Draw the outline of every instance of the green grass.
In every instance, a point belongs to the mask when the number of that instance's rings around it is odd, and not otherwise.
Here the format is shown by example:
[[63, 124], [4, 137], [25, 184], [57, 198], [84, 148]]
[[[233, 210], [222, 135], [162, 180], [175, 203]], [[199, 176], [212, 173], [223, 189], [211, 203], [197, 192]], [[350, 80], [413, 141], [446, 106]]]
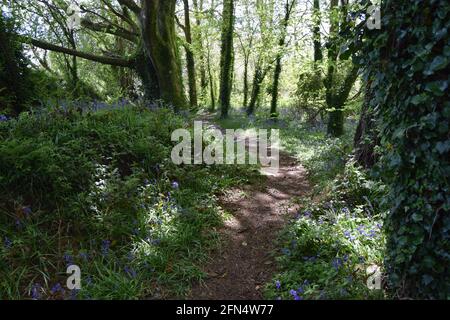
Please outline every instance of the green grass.
[[[0, 299], [66, 299], [70, 298], [95, 299], [130, 299], [183, 297], [192, 282], [205, 276], [198, 267], [207, 260], [209, 251], [220, 242], [215, 228], [220, 226], [224, 217], [215, 196], [228, 187], [247, 182], [255, 176], [253, 168], [245, 166], [174, 166], [169, 157], [174, 143], [170, 140], [173, 129], [188, 127], [190, 122], [164, 109], [153, 111], [135, 108], [127, 108], [122, 110], [104, 111], [84, 115], [56, 112], [37, 115], [23, 114], [19, 119], [0, 123]], [[67, 277], [66, 269], [71, 263], [80, 266], [82, 275], [82, 289], [78, 292], [69, 292], [65, 287]]]

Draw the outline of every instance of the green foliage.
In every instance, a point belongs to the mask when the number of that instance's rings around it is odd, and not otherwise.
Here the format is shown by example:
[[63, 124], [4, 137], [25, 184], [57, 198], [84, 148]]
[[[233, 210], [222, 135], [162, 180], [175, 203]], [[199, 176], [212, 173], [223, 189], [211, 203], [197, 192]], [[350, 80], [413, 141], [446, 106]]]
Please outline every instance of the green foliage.
[[19, 113], [30, 98], [33, 83], [30, 80], [29, 71], [27, 67], [28, 61], [24, 54], [22, 44], [20, 44], [15, 34], [17, 27], [14, 19], [5, 17], [2, 10], [0, 17], [0, 114], [4, 113], [9, 114]]
[[381, 128], [382, 172], [390, 190], [391, 211], [387, 219], [388, 248], [386, 261], [390, 287], [398, 296], [448, 299], [450, 295], [450, 248], [449, 241], [450, 219], [450, 190], [449, 186], [450, 170], [450, 148], [449, 121], [450, 117], [449, 74], [450, 48], [449, 44], [450, 4], [447, 0], [414, 1], [401, 1], [385, 0], [381, 9], [382, 14], [382, 30], [368, 31], [365, 38], [361, 63], [369, 67], [369, 76], [373, 78], [375, 98], [372, 102], [377, 108]]
[[[201, 279], [203, 274], [197, 265], [206, 259], [208, 250], [218, 242], [215, 230], [220, 224], [222, 216], [215, 196], [225, 187], [245, 182], [250, 172], [247, 167], [174, 166], [170, 158], [172, 146], [171, 134], [174, 129], [186, 127], [185, 120], [164, 109], [151, 110], [126, 107], [120, 110], [108, 110], [81, 115], [73, 111], [33, 114], [23, 113], [17, 120], [0, 121], [0, 274], [9, 276], [0, 278], [0, 298], [66, 299], [73, 297], [88, 299], [127, 299], [172, 297], [184, 295], [191, 281]], [[69, 264], [79, 265], [82, 273], [82, 290], [78, 292], [65, 292], [66, 268]]]
[[281, 267], [281, 272], [275, 276], [273, 282], [268, 285], [266, 293], [269, 298], [294, 299], [377, 299], [384, 298], [384, 292], [380, 290], [369, 290], [367, 286], [368, 277], [367, 268], [375, 265], [381, 269], [383, 264], [385, 236], [382, 227], [384, 212], [382, 206], [374, 205], [384, 193], [383, 186], [378, 182], [370, 180], [363, 171], [349, 161], [343, 174], [338, 176], [333, 183], [333, 191], [324, 199], [317, 203], [311, 203], [310, 199], [303, 199], [304, 207], [298, 213], [295, 219], [285, 231], [281, 239], [282, 255], [277, 258]]

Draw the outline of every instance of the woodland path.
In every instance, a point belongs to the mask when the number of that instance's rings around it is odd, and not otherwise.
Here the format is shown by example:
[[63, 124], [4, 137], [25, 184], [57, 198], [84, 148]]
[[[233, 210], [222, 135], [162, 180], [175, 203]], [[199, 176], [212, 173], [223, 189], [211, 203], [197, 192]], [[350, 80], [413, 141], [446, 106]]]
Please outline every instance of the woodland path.
[[275, 262], [272, 254], [276, 248], [275, 243], [281, 229], [286, 225], [288, 218], [293, 216], [298, 209], [290, 200], [294, 197], [299, 197], [308, 193], [309, 187], [305, 169], [299, 164], [295, 158], [280, 150], [280, 165], [277, 173], [262, 167], [259, 172], [266, 177], [260, 185], [249, 185], [230, 190], [220, 197], [220, 205], [228, 212], [232, 214], [232, 218], [226, 221], [220, 232], [223, 243], [219, 249], [213, 252], [209, 263], [202, 270], [209, 275], [203, 282], [195, 284], [190, 292], [189, 299], [212, 300], [254, 300], [263, 299], [263, 286], [270, 281], [276, 269]]

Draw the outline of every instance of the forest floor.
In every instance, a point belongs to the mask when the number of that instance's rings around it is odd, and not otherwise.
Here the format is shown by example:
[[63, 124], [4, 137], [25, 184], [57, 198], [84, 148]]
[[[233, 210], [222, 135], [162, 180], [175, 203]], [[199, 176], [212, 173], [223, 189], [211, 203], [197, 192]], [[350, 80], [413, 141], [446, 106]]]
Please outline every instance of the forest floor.
[[288, 218], [293, 216], [298, 210], [298, 206], [292, 203], [292, 199], [303, 196], [310, 190], [305, 169], [299, 164], [297, 160], [286, 152], [280, 151], [280, 158], [279, 169], [277, 173], [268, 167], [261, 167], [260, 172], [264, 177], [261, 184], [249, 185], [230, 190], [220, 197], [220, 205], [232, 215], [225, 223], [220, 232], [223, 243], [212, 255], [209, 263], [202, 270], [208, 275], [205, 280], [194, 285], [188, 299], [254, 300], [263, 299], [263, 290], [266, 283], [271, 281], [276, 269], [276, 265], [273, 254], [276, 249], [276, 241], [280, 232], [288, 222]]

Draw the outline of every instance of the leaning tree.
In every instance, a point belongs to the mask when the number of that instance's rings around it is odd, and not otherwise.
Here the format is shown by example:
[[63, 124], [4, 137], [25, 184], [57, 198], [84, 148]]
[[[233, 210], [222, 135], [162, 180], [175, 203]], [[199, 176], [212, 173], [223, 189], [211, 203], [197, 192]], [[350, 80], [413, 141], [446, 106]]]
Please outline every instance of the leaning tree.
[[[77, 57], [108, 65], [134, 69], [142, 82], [147, 99], [160, 99], [178, 109], [187, 108], [187, 103], [183, 86], [180, 60], [177, 43], [175, 24], [175, 16], [176, 0], [154, 0], [150, 1], [118, 0], [94, 0], [86, 4], [80, 3], [80, 32], [88, 32], [97, 36], [105, 34], [129, 43], [132, 48], [132, 55], [122, 56], [115, 52], [88, 52], [78, 49], [74, 49], [44, 38], [38, 38], [31, 34], [22, 36], [23, 41], [39, 48]], [[60, 12], [61, 17], [68, 14], [70, 3], [77, 3], [77, 1], [53, 0], [34, 0], [30, 1], [14, 0], [13, 4], [20, 10], [27, 11], [33, 3], [37, 5], [48, 6]]]

